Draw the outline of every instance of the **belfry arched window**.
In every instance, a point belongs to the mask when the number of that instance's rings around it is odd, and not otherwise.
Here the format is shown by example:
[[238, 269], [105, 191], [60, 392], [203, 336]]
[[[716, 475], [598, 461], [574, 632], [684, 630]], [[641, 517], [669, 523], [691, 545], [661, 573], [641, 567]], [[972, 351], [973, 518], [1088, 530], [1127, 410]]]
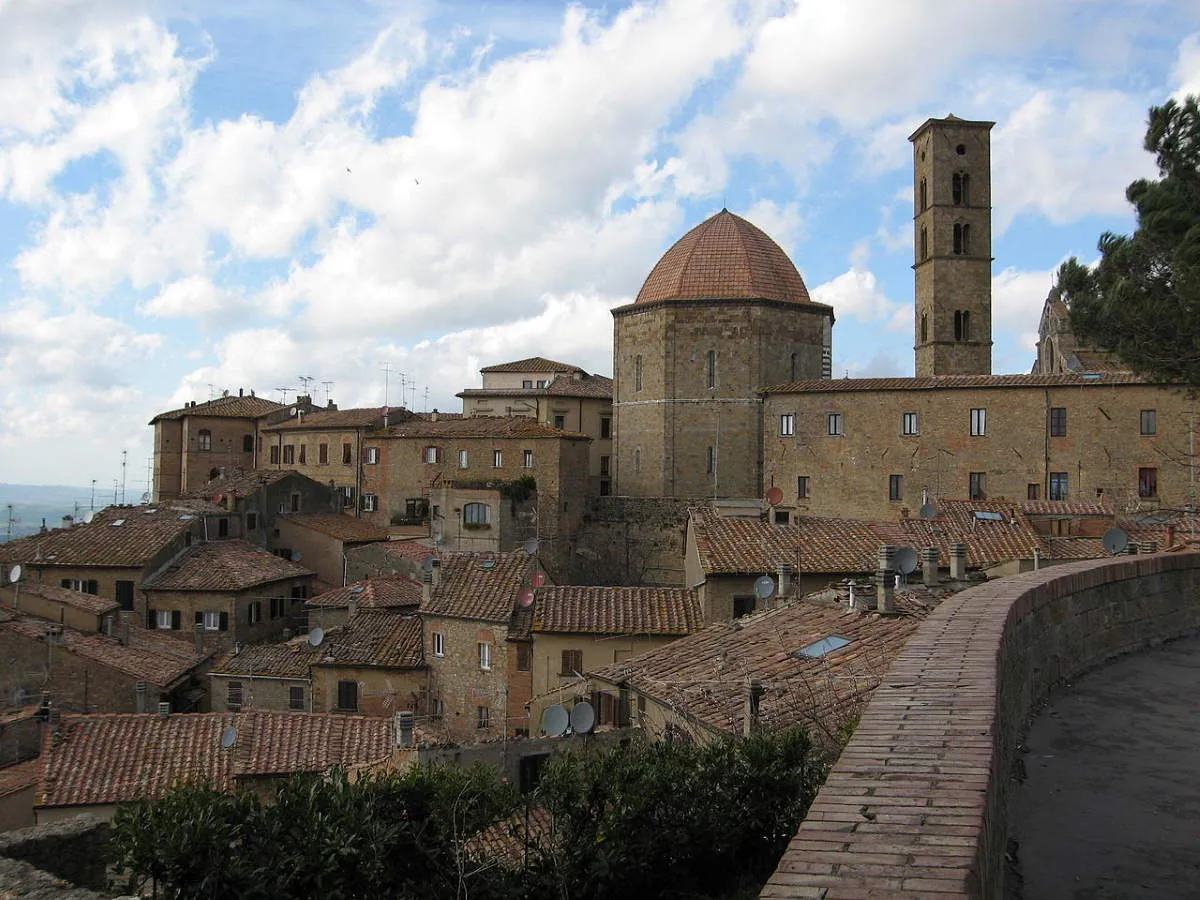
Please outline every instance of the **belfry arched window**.
[[920, 343], [928, 343], [928, 315], [922, 312], [920, 322]]
[[952, 201], [954, 205], [970, 205], [969, 188], [969, 173], [954, 173], [952, 177]]
[[957, 255], [969, 255], [970, 232], [970, 228], [969, 224], [956, 224], [953, 227], [953, 252]]

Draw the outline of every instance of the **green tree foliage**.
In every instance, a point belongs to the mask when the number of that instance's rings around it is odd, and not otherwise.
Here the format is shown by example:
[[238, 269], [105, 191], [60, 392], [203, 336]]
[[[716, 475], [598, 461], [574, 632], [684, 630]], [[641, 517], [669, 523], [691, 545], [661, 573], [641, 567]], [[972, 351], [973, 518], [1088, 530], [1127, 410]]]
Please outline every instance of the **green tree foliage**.
[[610, 752], [568, 753], [550, 759], [538, 789], [524, 801], [544, 811], [551, 825], [502, 858], [488, 858], [479, 834], [498, 823], [520, 819], [521, 801], [491, 768], [425, 767], [352, 781], [340, 770], [327, 778], [297, 777], [283, 781], [273, 803], [263, 803], [253, 794], [223, 794], [205, 786], [186, 786], [119, 810], [114, 819], [113, 852], [134, 887], [150, 882], [164, 900], [215, 898], [466, 898], [520, 900], [626, 897], [726, 897], [759, 886], [773, 869], [825, 776], [826, 765], [816, 758], [805, 731], [698, 745], [636, 741]]
[[1156, 155], [1160, 179], [1134, 181], [1127, 190], [1127, 197], [1136, 209], [1138, 227], [1131, 236], [1104, 233], [1099, 242], [1101, 260], [1093, 271], [1071, 258], [1058, 271], [1057, 287], [1071, 311], [1071, 328], [1082, 342], [1115, 352], [1128, 366], [1148, 377], [1200, 386], [1200, 113], [1195, 96], [1181, 102], [1171, 101], [1151, 109], [1144, 147]]

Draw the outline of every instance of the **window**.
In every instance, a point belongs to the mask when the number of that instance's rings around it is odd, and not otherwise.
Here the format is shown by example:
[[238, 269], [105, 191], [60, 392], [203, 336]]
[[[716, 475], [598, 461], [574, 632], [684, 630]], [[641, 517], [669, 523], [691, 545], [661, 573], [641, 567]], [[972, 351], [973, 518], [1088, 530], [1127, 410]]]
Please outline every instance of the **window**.
[[281, 597], [271, 597], [269, 600], [269, 617], [273, 620], [283, 617], [286, 613], [286, 609], [285, 598]]
[[797, 367], [798, 353], [792, 353], [790, 357], [790, 380], [793, 381], [797, 380]]
[[201, 612], [202, 619], [201, 621], [204, 631], [217, 631], [226, 630], [221, 628], [221, 618], [222, 614], [218, 611], [210, 611]]
[[634, 374], [634, 390], [640, 392], [643, 388], [642, 358], [640, 354], [635, 357]]
[[364, 512], [373, 512], [377, 511], [377, 495], [370, 493], [364, 493], [362, 496], [362, 508]]
[[539, 389], [543, 389], [547, 387], [550, 381], [546, 380], [538, 380], [536, 383], [536, 387]]
[[227, 708], [231, 711], [240, 711], [243, 701], [243, 687], [241, 681], [229, 681], [227, 684], [227, 693], [226, 702]]
[[612, 418], [605, 416], [600, 418], [600, 439], [611, 439], [612, 433]]
[[159, 630], [177, 630], [179, 627], [178, 621], [180, 617], [179, 611], [173, 610], [155, 610], [155, 627]]
[[1157, 431], [1157, 415], [1155, 409], [1145, 409], [1140, 411], [1140, 435], [1155, 435]]
[[926, 226], [922, 226], [920, 230], [920, 259], [924, 260], [928, 258], [928, 235]]
[[952, 201], [954, 205], [969, 205], [969, 174], [965, 173], [954, 173], [952, 177]]
[[327, 465], [329, 462], [329, 447], [328, 443], [320, 443], [318, 447], [318, 465]]
[[522, 467], [527, 468], [533, 468], [533, 451], [530, 449], [526, 449], [522, 451]]
[[1027, 486], [1027, 500], [1031, 500], [1035, 501], [1040, 499], [1040, 489], [1041, 485], [1036, 483], [1029, 483]]
[[790, 521], [790, 512], [786, 510], [777, 510], [774, 511], [774, 524], [779, 525], [788, 525]]
[[956, 147], [956, 151], [957, 155], [965, 155], [966, 151], [965, 145], [960, 143]]
[[121, 610], [132, 611], [134, 608], [134, 582], [129, 580], [117, 580], [115, 583], [115, 598], [118, 603]]
[[572, 676], [578, 674], [582, 674], [583, 668], [583, 655], [582, 650], [563, 650], [561, 653], [561, 664], [560, 675], [565, 676]]
[[963, 310], [956, 310], [954, 327], [955, 331], [955, 340], [960, 341], [970, 341], [970, 315], [969, 311]]
[[987, 500], [986, 472], [971, 472], [969, 475], [969, 499], [974, 500]]
[[1064, 472], [1051, 472], [1049, 482], [1049, 500], [1066, 500], [1069, 492], [1069, 484], [1068, 473]]
[[526, 643], [521, 643], [517, 645], [517, 670], [523, 672], [528, 672], [532, 671], [532, 665], [533, 649], [532, 644]]
[[902, 414], [902, 435], [919, 435], [919, 414], [916, 412], [906, 412]]
[[970, 410], [970, 436], [985, 436], [987, 432], [987, 423], [986, 408], [974, 408]]
[[427, 518], [428, 514], [428, 501], [423, 498], [407, 498], [405, 504], [405, 518], [411, 521], [421, 521]]
[[247, 619], [248, 625], [252, 626], [257, 624], [262, 621], [262, 606], [261, 601], [254, 601], [248, 604], [247, 611]]
[[490, 728], [490, 708], [487, 706], [477, 706], [477, 728], [482, 729]]
[[716, 448], [710, 444], [707, 448], [706, 463], [706, 473], [711, 475], [715, 473], [716, 469]]
[[902, 498], [902, 488], [903, 476], [899, 474], [893, 474], [889, 476], [889, 501], [900, 501]]
[[492, 661], [492, 644], [485, 642], [478, 643], [479, 665], [480, 669], [485, 670], [490, 670]]
[[798, 499], [808, 499], [810, 495], [810, 476], [798, 476], [797, 481], [797, 495]]
[[561, 430], [565, 429], [565, 415], [559, 414], [555, 414], [553, 420], [554, 427]]
[[928, 343], [928, 317], [926, 313], [922, 313], [920, 320], [920, 343]]
[[257, 530], [258, 524], [258, 512], [250, 511], [246, 513], [246, 527], [247, 531], [253, 531]]
[[370, 464], [378, 464], [379, 460], [379, 447], [369, 447], [365, 449], [365, 463]]
[[640, 448], [635, 448], [634, 455], [634, 468], [635, 472], [640, 472], [641, 464], [641, 453]]
[[503, 466], [503, 454], [501, 449], [493, 449], [493, 461], [492, 466], [495, 468], [499, 468]]
[[289, 686], [289, 709], [303, 711], [306, 707], [305, 688], [302, 686]]
[[831, 436], [844, 436], [844, 430], [843, 415], [839, 413], [831, 413], [827, 415], [827, 433]]
[[953, 252], [957, 255], [969, 255], [970, 225], [956, 223], [953, 227]]
[[355, 488], [352, 486], [344, 486], [340, 488], [342, 495], [342, 504], [344, 508], [349, 508], [354, 506], [355, 500]]
[[297, 492], [290, 493], [289, 499], [290, 503], [289, 508], [291, 512], [295, 513], [300, 511], [301, 507], [301, 494]]
[[197, 435], [198, 447], [199, 451], [212, 451], [212, 434], [210, 430], [206, 429], [200, 429]]
[[706, 387], [711, 388], [716, 387], [716, 352], [713, 350], [709, 350], [706, 355]]
[[1052, 437], [1062, 437], [1067, 435], [1067, 410], [1063, 407], [1054, 407], [1049, 410], [1049, 432]]
[[243, 453], [253, 453], [255, 444], [254, 437], [252, 434], [245, 434], [243, 437]]
[[423, 461], [428, 464], [433, 464], [441, 462], [442, 458], [442, 449], [437, 446], [426, 446], [423, 451]]
[[533, 389], [534, 385], [533, 380], [522, 380], [522, 389]]
[[272, 445], [269, 449], [269, 462], [274, 465], [278, 465], [280, 461], [280, 449], [278, 445]]
[[229, 536], [229, 518], [223, 517], [218, 520], [218, 538], [224, 538]]
[[795, 434], [795, 414], [780, 414], [780, 436], [791, 436]]
[[1157, 497], [1157, 468], [1138, 468], [1138, 494], [1139, 498], [1150, 499]]
[[924, 177], [919, 180], [919, 204], [918, 211], [928, 208], [928, 200], [927, 181]]
[[358, 682], [353, 680], [342, 680], [338, 682], [337, 695], [337, 709], [344, 711], [358, 712]]
[[441, 632], [432, 632], [432, 652], [435, 657], [443, 657], [445, 654], [445, 635]]
[[307, 445], [302, 443], [299, 447], [299, 463], [302, 465], [306, 464], [307, 455], [306, 452]]
[[342, 462], [344, 465], [348, 465], [352, 463], [352, 444], [349, 442], [344, 442], [342, 446]]
[[607, 476], [611, 474], [611, 457], [606, 455], [600, 456], [600, 474], [603, 476]]
[[484, 503], [476, 502], [464, 504], [463, 511], [463, 522], [467, 525], [475, 525], [482, 526], [490, 523], [490, 506]]
[[430, 699], [429, 714], [431, 719], [438, 720], [442, 719], [444, 715], [444, 701], [440, 698], [435, 697]]
[[63, 579], [61, 583], [63, 587], [80, 592], [94, 595], [98, 595], [98, 582], [93, 579]]
[[600, 496], [607, 496], [611, 495], [611, 481], [607, 479], [601, 479], [599, 486], [599, 490]]
[[295, 463], [295, 447], [292, 445], [283, 445], [283, 464], [288, 465]]

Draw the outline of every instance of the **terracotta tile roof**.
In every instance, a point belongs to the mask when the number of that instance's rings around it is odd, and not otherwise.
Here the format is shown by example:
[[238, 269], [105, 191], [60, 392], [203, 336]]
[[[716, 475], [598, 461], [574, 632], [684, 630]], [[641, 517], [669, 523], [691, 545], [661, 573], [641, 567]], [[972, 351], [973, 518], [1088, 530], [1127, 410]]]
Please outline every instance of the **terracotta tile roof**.
[[280, 469], [248, 470], [236, 467], [226, 467], [223, 474], [207, 481], [199, 487], [182, 495], [186, 498], [210, 498], [220, 494], [231, 494], [244, 498], [255, 493], [261, 488], [269, 486], [292, 476], [300, 476], [296, 470]]
[[461, 553], [442, 553], [438, 585], [433, 587], [430, 603], [421, 605], [422, 614], [507, 623], [510, 619], [517, 596], [522, 588], [528, 586], [531, 575], [531, 558], [521, 550], [508, 553], [492, 555]]
[[[83, 632], [62, 624], [62, 637], [54, 652], [70, 654], [93, 661], [161, 688], [167, 688], [212, 657], [213, 651], [196, 654], [193, 643], [140, 627], [131, 623], [129, 627], [129, 644], [122, 644], [118, 638], [99, 633]], [[0, 621], [0, 629], [6, 629], [27, 639], [45, 642], [47, 626], [55, 623], [5, 608], [5, 620]]]
[[285, 516], [290, 521], [344, 542], [368, 542], [388, 540], [389, 534], [387, 529], [369, 521], [341, 513], [304, 513]]
[[523, 607], [517, 604], [514, 608], [508, 624], [507, 639], [521, 641], [529, 641], [533, 639], [533, 630], [534, 612], [533, 607]]
[[[1127, 535], [1129, 545], [1139, 545], [1149, 541], [1157, 542], [1159, 552], [1166, 551], [1171, 545], [1180, 546], [1195, 541], [1197, 535], [1185, 527], [1175, 526], [1174, 531], [1170, 533], [1166, 524], [1142, 524], [1122, 521], [1117, 524]], [[1108, 558], [1114, 556], [1104, 548], [1101, 537], [1074, 536], [1070, 537], [1050, 537], [1045, 539], [1054, 560], [1072, 560]]]
[[1113, 507], [1102, 501], [1075, 501], [1026, 500], [1015, 501], [1018, 507], [1028, 516], [1113, 516], [1115, 512]]
[[807, 573], [870, 573], [876, 569], [879, 545], [889, 542], [880, 532], [883, 523], [807, 516], [798, 516], [789, 525], [773, 525], [760, 518], [723, 517], [708, 507], [691, 511], [701, 565], [706, 574], [759, 574], [775, 572], [780, 565], [796, 566], [798, 547], [800, 568]]
[[581, 378], [556, 377], [545, 388], [475, 388], [462, 390], [456, 396], [464, 398], [544, 397], [542, 396], [595, 398], [612, 400], [613, 382], [611, 378], [598, 375], [585, 375]]
[[402, 576], [377, 576], [324, 592], [308, 600], [306, 606], [318, 608], [348, 608], [352, 599], [357, 598], [359, 610], [384, 609], [419, 605], [422, 599], [423, 587], [421, 583]]
[[421, 562], [430, 557], [440, 558], [440, 554], [437, 549], [424, 542], [429, 539], [420, 539], [416, 540], [410, 540], [390, 541], [378, 548], [389, 554], [405, 559]]
[[555, 361], [540, 357], [533, 357], [517, 361], [492, 365], [480, 369], [481, 373], [579, 373], [586, 374], [585, 370], [575, 365]]
[[529, 439], [547, 438], [562, 439], [591, 439], [588, 435], [557, 429], [528, 417], [518, 416], [494, 417], [488, 416], [458, 417], [451, 420], [439, 415], [438, 421], [424, 420], [414, 420], [377, 431], [375, 437], [414, 438], [466, 438]]
[[81, 523], [65, 529], [57, 529], [0, 544], [0, 562], [36, 563], [36, 565], [140, 568], [181, 534], [191, 528], [200, 510], [189, 504], [177, 502], [159, 507], [109, 507], [98, 512], [91, 523]]
[[761, 388], [759, 393], [770, 394], [801, 393], [828, 393], [878, 391], [1002, 388], [1014, 388], [1127, 384], [1148, 384], [1153, 383], [1127, 372], [1117, 372], [1094, 378], [1068, 373], [989, 375], [951, 375], [919, 377], [812, 379]]
[[326, 651], [314, 661], [314, 665], [369, 666], [392, 668], [416, 668], [424, 665], [422, 620], [416, 615], [404, 615], [391, 612], [369, 611], [360, 613], [349, 619], [342, 627], [329, 633], [319, 649]]
[[32, 595], [86, 612], [100, 615], [111, 612], [119, 608], [119, 604], [113, 600], [47, 583], [25, 580], [20, 583], [19, 590], [21, 596]]
[[[1048, 555], [1049, 549], [1022, 511], [1020, 503], [1013, 501], [981, 501], [942, 499], [936, 501], [937, 517], [932, 519], [906, 518], [881, 530], [890, 537], [890, 543], [919, 549], [936, 545], [940, 550], [939, 565], [948, 566], [951, 543], [966, 543], [968, 567], [984, 567], [1013, 560], [1032, 560], [1036, 551]], [[975, 512], [1000, 515], [1000, 521], [977, 518]]]
[[800, 275], [786, 253], [764, 232], [743, 218], [723, 210], [688, 231], [666, 252], [650, 273], [634, 301], [634, 306], [673, 300], [704, 299], [763, 299], [830, 308], [822, 304], [813, 303]]
[[0, 769], [0, 798], [34, 785], [37, 781], [42, 764], [40, 759], [33, 759], [27, 761], [8, 766]]
[[555, 586], [541, 588], [536, 591], [532, 632], [619, 634], [683, 635], [694, 633], [703, 623], [696, 592], [692, 589], [669, 587], [601, 587]]
[[[760, 724], [769, 731], [802, 724], [818, 729], [833, 729], [881, 682], [890, 664], [927, 613], [928, 606], [897, 593], [898, 616], [851, 612], [839, 607], [800, 602], [741, 619], [709, 625], [697, 633], [593, 673], [594, 677], [614, 684], [627, 683], [631, 688], [673, 708], [695, 722], [714, 731], [740, 733], [742, 729], [747, 677], [760, 681], [765, 692], [760, 701]], [[833, 635], [850, 640], [850, 645], [814, 659], [794, 654], [799, 650]]]
[[181, 419], [188, 416], [247, 418], [260, 418], [285, 408], [284, 405], [264, 398], [253, 396], [227, 396], [158, 414], [148, 424], [154, 424], [159, 421]]
[[307, 634], [285, 642], [254, 644], [244, 647], [238, 652], [228, 651], [210, 670], [209, 675], [238, 676], [248, 675], [281, 678], [309, 679], [311, 674], [310, 668], [313, 661], [324, 653], [324, 648], [310, 646]]
[[[293, 417], [261, 429], [265, 431], [286, 431], [382, 427], [382, 415], [380, 407], [333, 410], [322, 409], [300, 416]], [[393, 421], [399, 418], [413, 415], [400, 406], [389, 411], [389, 420]]]
[[233, 592], [245, 590], [274, 581], [311, 575], [311, 571], [295, 563], [277, 556], [262, 548], [243, 540], [220, 540], [193, 545], [172, 564], [143, 582], [142, 588], [148, 590], [207, 591]]
[[552, 845], [554, 832], [552, 815], [542, 804], [533, 804], [480, 832], [464, 844], [464, 850], [469, 857], [487, 865], [498, 865], [514, 871], [521, 870], [525, 864], [527, 846], [549, 850]]
[[[323, 772], [339, 765], [350, 766], [379, 760], [391, 754], [395, 741], [392, 719], [341, 715], [256, 710], [242, 713], [175, 714], [165, 718], [153, 715], [64, 716], [58, 736], [50, 735], [44, 746], [36, 803], [43, 807], [128, 803], [143, 797], [157, 797], [176, 784], [195, 779], [210, 782], [217, 790], [232, 791], [238, 777], [278, 775], [297, 772]], [[238, 737], [232, 749], [221, 748], [221, 733], [235, 725]]]

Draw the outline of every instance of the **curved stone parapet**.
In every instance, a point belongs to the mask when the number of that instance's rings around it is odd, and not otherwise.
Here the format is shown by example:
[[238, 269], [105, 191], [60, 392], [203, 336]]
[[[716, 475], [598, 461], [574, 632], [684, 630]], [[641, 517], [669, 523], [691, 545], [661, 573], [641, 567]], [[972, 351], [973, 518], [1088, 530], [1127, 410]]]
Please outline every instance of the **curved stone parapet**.
[[864, 711], [859, 725], [761, 895], [765, 898], [1001, 897], [1007, 840], [1006, 803], [1020, 741], [1034, 708], [1057, 684], [1119, 655], [1200, 631], [1200, 553], [1172, 553], [1078, 562], [988, 582], [946, 601], [927, 618], [898, 657]]

